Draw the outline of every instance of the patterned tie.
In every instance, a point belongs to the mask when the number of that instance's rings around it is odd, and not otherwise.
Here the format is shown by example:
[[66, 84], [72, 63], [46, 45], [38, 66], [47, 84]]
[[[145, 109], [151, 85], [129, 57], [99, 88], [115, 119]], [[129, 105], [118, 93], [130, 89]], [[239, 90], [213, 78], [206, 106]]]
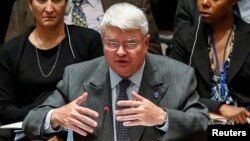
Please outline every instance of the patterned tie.
[[87, 27], [86, 17], [82, 10], [81, 5], [83, 0], [72, 0], [74, 6], [73, 7], [72, 17], [72, 21], [75, 25], [85, 27]]
[[[122, 126], [123, 122], [120, 122], [116, 120], [116, 131], [117, 141], [127, 141], [129, 137], [129, 128], [127, 127]], [[119, 84], [119, 93], [117, 99], [117, 101], [124, 100], [128, 100], [128, 96], [127, 95], [126, 90], [130, 84], [131, 82], [131, 81], [127, 79], [123, 79]], [[116, 109], [119, 110], [127, 108], [125, 107], [118, 107], [117, 105]]]

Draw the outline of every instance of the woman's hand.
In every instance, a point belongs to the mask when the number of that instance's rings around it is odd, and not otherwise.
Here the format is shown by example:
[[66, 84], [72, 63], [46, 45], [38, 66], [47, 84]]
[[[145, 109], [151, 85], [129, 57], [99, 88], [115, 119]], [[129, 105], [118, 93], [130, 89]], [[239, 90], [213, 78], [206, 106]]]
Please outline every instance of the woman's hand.
[[223, 116], [227, 118], [233, 119], [236, 125], [237, 124], [243, 124], [247, 123], [247, 118], [250, 118], [250, 112], [246, 110], [246, 109], [242, 107], [238, 107], [225, 104], [222, 104], [219, 109], [219, 113]]

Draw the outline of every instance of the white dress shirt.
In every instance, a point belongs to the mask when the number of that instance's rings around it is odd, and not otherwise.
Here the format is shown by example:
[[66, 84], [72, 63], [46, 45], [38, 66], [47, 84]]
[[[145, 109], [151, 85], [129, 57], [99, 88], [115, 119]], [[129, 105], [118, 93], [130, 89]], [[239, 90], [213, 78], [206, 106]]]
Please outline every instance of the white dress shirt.
[[238, 5], [241, 17], [245, 22], [250, 23], [250, 0], [240, 0], [239, 2], [238, 0]]
[[[101, 0], [84, 0], [81, 5], [82, 11], [85, 15], [86, 16], [86, 20], [88, 27], [89, 28], [93, 29], [99, 32], [100, 32], [100, 24], [103, 18], [104, 14], [103, 6], [102, 5]], [[68, 12], [66, 11], [64, 18], [64, 20], [65, 24], [69, 25], [73, 25], [72, 18], [73, 3], [72, 2], [72, 7], [70, 7]]]

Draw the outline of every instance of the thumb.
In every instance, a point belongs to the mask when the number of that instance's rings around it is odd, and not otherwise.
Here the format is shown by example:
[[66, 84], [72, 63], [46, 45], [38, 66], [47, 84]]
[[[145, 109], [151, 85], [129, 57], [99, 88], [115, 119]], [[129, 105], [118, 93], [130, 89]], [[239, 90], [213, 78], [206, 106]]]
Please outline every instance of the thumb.
[[132, 91], [132, 96], [134, 100], [139, 101], [143, 101], [144, 99], [144, 97], [143, 97], [134, 91]]
[[83, 94], [73, 101], [78, 105], [79, 105], [84, 102], [87, 98], [88, 97], [88, 93], [86, 92], [83, 93]]

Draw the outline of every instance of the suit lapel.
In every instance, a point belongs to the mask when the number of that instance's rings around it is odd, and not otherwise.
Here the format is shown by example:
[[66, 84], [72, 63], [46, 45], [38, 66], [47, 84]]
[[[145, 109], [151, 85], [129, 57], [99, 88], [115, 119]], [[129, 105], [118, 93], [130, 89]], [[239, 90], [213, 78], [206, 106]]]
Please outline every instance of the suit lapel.
[[[234, 46], [232, 54], [231, 59], [229, 70], [229, 74], [228, 83], [230, 83], [230, 82], [240, 69], [248, 55], [250, 51], [249, 44], [249, 37], [247, 32], [250, 32], [250, 28], [244, 24], [243, 24], [241, 20], [236, 20], [236, 26], [237, 30], [235, 32], [235, 39]], [[192, 66], [193, 66], [198, 69], [199, 72], [204, 79], [207, 83], [208, 84], [210, 84], [210, 77], [211, 79], [210, 72], [210, 65], [207, 47], [206, 42], [207, 42], [202, 30], [200, 30], [198, 35], [197, 43], [195, 47], [194, 53], [192, 61]], [[245, 42], [248, 41], [248, 43]]]
[[[156, 65], [158, 65], [158, 63], [156, 62], [151, 62], [152, 60], [152, 58], [147, 57], [146, 60], [145, 67], [141, 84], [139, 91], [139, 94], [146, 98], [154, 103], [154, 104], [159, 105], [159, 103], [166, 92], [167, 88], [168, 88], [168, 84], [164, 83], [160, 77], [160, 75], [155, 75], [159, 73], [158, 70], [157, 70], [153, 68], [158, 68]], [[137, 127], [132, 127], [130, 131], [130, 139], [128, 140], [135, 141], [139, 141], [143, 133], [143, 131], [148, 127], [142, 126], [135, 126]], [[153, 66], [156, 66], [154, 67]]]
[[202, 30], [200, 30], [198, 35], [199, 35], [197, 40], [196, 40], [197, 42], [195, 46], [194, 53], [193, 52], [192, 66], [194, 66], [194, 68], [198, 69], [198, 71], [207, 83], [210, 84], [210, 64], [208, 52], [208, 47], [206, 43], [207, 43], [206, 38], [204, 35]]
[[[243, 31], [240, 32], [236, 30], [235, 36], [235, 40], [232, 55], [230, 61], [231, 59], [229, 70], [229, 74], [228, 82], [230, 82], [234, 76], [235, 76], [242, 66], [248, 56], [250, 51], [249, 44], [250, 44], [249, 40], [249, 36], [246, 36], [246, 33]], [[245, 42], [248, 41], [248, 43]]]
[[[110, 77], [108, 71], [108, 66], [104, 63], [98, 67], [96, 73], [92, 74], [94, 76], [88, 82], [84, 83], [84, 89], [89, 93], [88, 102], [89, 107], [99, 113], [99, 118], [97, 118], [98, 126], [98, 127], [94, 134], [96, 134], [101, 140], [106, 139], [112, 140], [113, 136], [114, 136], [113, 131], [113, 118], [112, 111], [111, 94]], [[104, 111], [105, 106], [109, 107], [109, 111]]]

